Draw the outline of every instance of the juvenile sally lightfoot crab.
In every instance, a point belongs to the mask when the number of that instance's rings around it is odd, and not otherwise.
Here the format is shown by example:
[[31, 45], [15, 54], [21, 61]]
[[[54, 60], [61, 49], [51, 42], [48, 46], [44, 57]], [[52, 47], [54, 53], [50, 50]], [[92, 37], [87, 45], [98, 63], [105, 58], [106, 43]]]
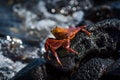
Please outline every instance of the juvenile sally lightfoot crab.
[[56, 27], [51, 31], [52, 33], [55, 37], [56, 38], [48, 38], [45, 43], [45, 48], [47, 55], [48, 59], [50, 59], [50, 56], [48, 54], [49, 51], [52, 52], [52, 53], [55, 57], [57, 61], [60, 65], [62, 65], [61, 61], [60, 61], [56, 52], [57, 49], [61, 47], [62, 47], [68, 51], [73, 53], [78, 54], [78, 52], [77, 52], [71, 48], [70, 47], [70, 40], [74, 38], [77, 32], [78, 33], [80, 31], [82, 31], [86, 33], [87, 35], [91, 35], [92, 34], [85, 29], [87, 27], [85, 26], [81, 26], [76, 28], [75, 27], [71, 27], [67, 29], [67, 28]]

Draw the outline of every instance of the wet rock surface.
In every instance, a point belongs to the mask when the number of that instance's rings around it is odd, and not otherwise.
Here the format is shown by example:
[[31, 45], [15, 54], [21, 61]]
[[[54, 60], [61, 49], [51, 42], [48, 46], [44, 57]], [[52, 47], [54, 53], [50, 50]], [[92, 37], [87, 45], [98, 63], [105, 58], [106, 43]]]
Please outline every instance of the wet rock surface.
[[17, 73], [17, 75], [11, 79], [9, 80], [46, 80], [47, 78], [46, 69], [45, 65], [45, 61], [41, 59], [36, 59], [34, 60], [20, 71], [21, 72]]
[[[15, 62], [11, 60], [11, 59], [4, 55], [5, 51], [6, 53], [8, 49], [9, 52], [11, 50], [9, 46], [8, 45], [10, 44], [9, 41], [5, 40], [7, 39], [1, 38], [0, 39], [0, 62], [1, 60], [0, 65], [0, 73], [1, 75], [0, 79], [3, 80], [7, 80], [11, 78], [22, 68], [27, 64], [21, 63], [23, 62], [17, 61]], [[7, 45], [4, 45], [5, 44]]]

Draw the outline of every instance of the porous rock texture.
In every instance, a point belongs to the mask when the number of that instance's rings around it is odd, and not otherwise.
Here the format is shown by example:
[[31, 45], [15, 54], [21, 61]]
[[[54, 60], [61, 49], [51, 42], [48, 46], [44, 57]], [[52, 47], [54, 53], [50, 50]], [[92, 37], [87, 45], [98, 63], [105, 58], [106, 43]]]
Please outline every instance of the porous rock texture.
[[100, 79], [101, 80], [107, 80], [105, 79], [112, 80], [120, 80], [120, 59], [117, 60], [117, 61], [112, 64], [112, 65], [108, 67], [106, 71]]
[[79, 67], [78, 71], [72, 75], [71, 80], [98, 80], [103, 74], [107, 67], [111, 65], [114, 61], [109, 59], [94, 58], [92, 59], [91, 59]]

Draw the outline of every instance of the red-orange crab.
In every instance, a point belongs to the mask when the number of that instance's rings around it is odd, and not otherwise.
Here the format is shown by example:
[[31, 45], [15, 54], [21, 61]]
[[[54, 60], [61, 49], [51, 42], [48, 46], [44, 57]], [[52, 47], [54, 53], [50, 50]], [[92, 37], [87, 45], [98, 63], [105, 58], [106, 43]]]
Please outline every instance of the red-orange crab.
[[62, 65], [61, 61], [59, 59], [57, 54], [55, 50], [56, 50], [61, 47], [65, 48], [67, 51], [72, 52], [76, 54], [77, 54], [79, 53], [75, 51], [71, 48], [70, 47], [70, 40], [74, 38], [77, 32], [78, 33], [80, 31], [82, 31], [86, 33], [87, 35], [91, 35], [91, 33], [86, 30], [85, 29], [86, 26], [81, 26], [76, 28], [72, 27], [68, 28], [69, 29], [58, 27], [56, 27], [51, 31], [52, 33], [55, 37], [56, 38], [49, 38], [46, 40], [45, 47], [48, 58], [49, 60], [50, 58], [48, 54], [48, 50], [49, 52], [50, 50], [55, 57], [57, 61], [60, 65]]

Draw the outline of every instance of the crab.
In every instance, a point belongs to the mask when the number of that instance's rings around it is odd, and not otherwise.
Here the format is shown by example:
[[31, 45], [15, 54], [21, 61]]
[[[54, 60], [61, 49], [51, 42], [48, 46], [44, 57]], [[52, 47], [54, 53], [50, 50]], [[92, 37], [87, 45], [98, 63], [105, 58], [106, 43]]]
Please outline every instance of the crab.
[[85, 26], [79, 26], [81, 27], [78, 27], [74, 28], [76, 27], [71, 27], [67, 28], [57, 27], [53, 28], [52, 32], [51, 30], [52, 34], [56, 37], [54, 38], [48, 38], [45, 43], [45, 48], [47, 55], [47, 57], [50, 61], [50, 56], [48, 54], [49, 51], [53, 54], [59, 64], [62, 65], [61, 61], [60, 60], [56, 51], [57, 49], [61, 47], [65, 49], [70, 52], [77, 54], [79, 53], [71, 48], [70, 49], [70, 44], [71, 38], [72, 40], [79, 31], [85, 32], [88, 36], [89, 35], [90, 37], [91, 33], [85, 29], [87, 27]]

